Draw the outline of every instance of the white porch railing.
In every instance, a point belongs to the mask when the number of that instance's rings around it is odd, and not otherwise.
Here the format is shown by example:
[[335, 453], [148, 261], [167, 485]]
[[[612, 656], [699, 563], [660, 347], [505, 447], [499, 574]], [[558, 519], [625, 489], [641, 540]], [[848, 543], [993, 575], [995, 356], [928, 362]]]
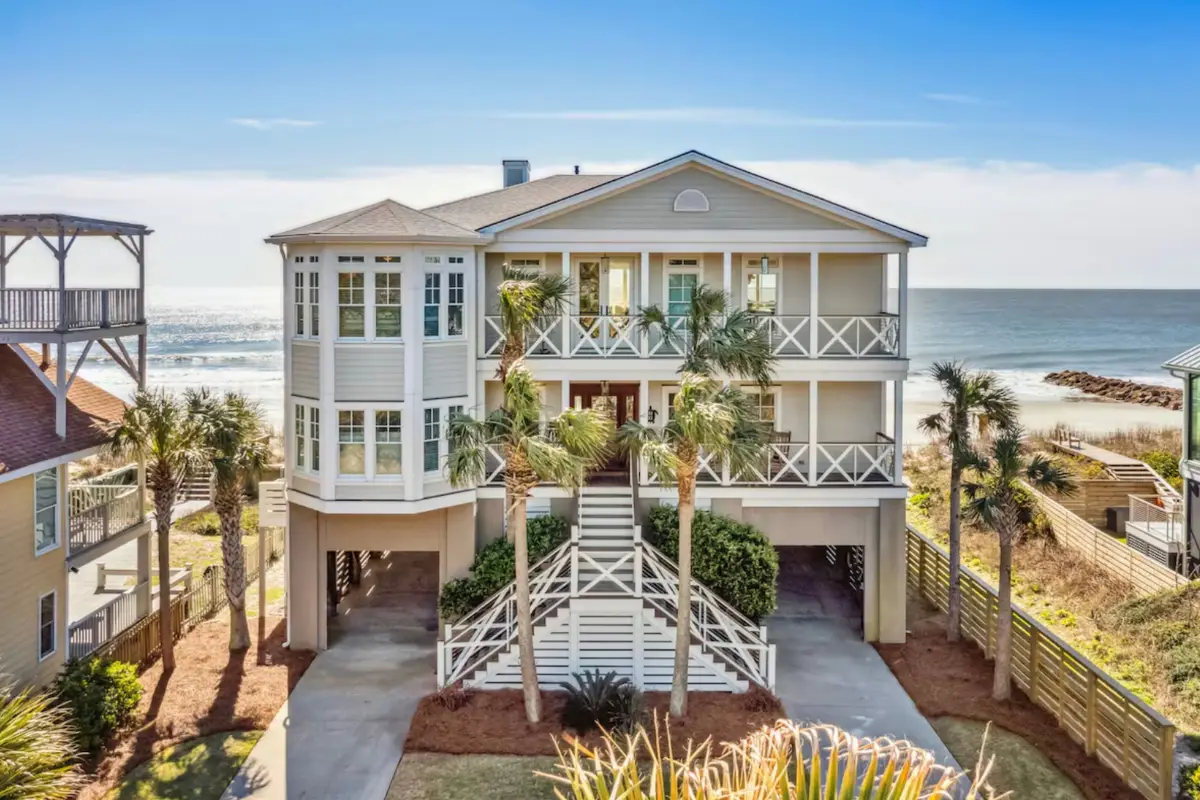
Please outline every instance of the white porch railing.
[[895, 457], [895, 442], [882, 434], [877, 434], [879, 441], [872, 443], [834, 443], [818, 444], [816, 448], [815, 485], [841, 485], [890, 484], [895, 483], [894, 467]]
[[[806, 442], [777, 442], [769, 444], [760, 464], [742, 475], [731, 474], [712, 454], [702, 451], [697, 476], [697, 486], [841, 486], [890, 485], [895, 483], [895, 442], [889, 437], [879, 433], [874, 443], [819, 443], [813, 446]], [[650, 486], [661, 485], [658, 477], [643, 460], [641, 468], [641, 484]]]
[[761, 317], [760, 328], [765, 330], [772, 352], [778, 357], [807, 357], [809, 353], [809, 316], [785, 315], [773, 315]]
[[[152, 590], [150, 584], [144, 583], [126, 590], [107, 603], [70, 624], [68, 628], [68, 658], [77, 659], [88, 655], [117, 636], [151, 611], [153, 596], [157, 594], [157, 589]], [[170, 575], [170, 590], [173, 597], [179, 592], [191, 589], [192, 571], [189, 566], [172, 569]]]
[[1129, 516], [1126, 524], [1133, 527], [1144, 536], [1162, 540], [1169, 544], [1182, 544], [1184, 540], [1183, 508], [1181, 500], [1156, 496], [1145, 496], [1129, 495]]
[[768, 445], [768, 452], [759, 466], [753, 467], [750, 475], [732, 476], [730, 481], [734, 485], [808, 485], [808, 463], [809, 445], [803, 442], [779, 442]]
[[818, 341], [818, 356], [863, 358], [878, 357], [895, 357], [898, 353], [899, 327], [899, 316], [890, 314], [871, 315], [823, 315], [819, 316]]
[[117, 535], [144, 521], [142, 501], [137, 485], [82, 484], [68, 488], [68, 511], [69, 555], [75, 555], [90, 547]]
[[139, 303], [141, 290], [134, 288], [102, 289], [0, 288], [0, 330], [70, 330], [139, 324]]
[[[557, 357], [561, 356], [563, 318], [553, 317], [533, 323], [527, 338], [525, 355], [529, 357]], [[485, 326], [484, 330], [483, 357], [499, 357], [504, 347], [505, 339], [501, 326], [501, 319], [497, 314], [484, 317]]]
[[640, 355], [641, 349], [642, 333], [638, 326], [640, 317], [627, 315], [580, 315], [570, 317], [570, 352], [572, 357], [608, 357], [617, 356], [636, 357]]

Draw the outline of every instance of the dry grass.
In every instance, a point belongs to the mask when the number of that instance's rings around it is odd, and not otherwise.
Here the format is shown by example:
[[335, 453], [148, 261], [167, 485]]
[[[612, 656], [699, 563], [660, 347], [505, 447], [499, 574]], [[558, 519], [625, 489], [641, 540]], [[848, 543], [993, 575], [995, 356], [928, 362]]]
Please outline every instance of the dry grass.
[[270, 619], [270, 634], [261, 655], [255, 643], [246, 653], [228, 653], [228, 624], [221, 619], [203, 623], [176, 644], [176, 669], [169, 676], [163, 673], [161, 661], [149, 666], [139, 678], [145, 690], [138, 712], [139, 724], [110, 743], [95, 771], [96, 781], [80, 795], [80, 800], [95, 800], [114, 787], [129, 770], [170, 746], [196, 737], [228, 731], [265, 729], [312, 660], [314, 653], [283, 648], [284, 626], [281, 619]]
[[[1171, 651], [1179, 644], [1166, 639], [1149, 625], [1130, 622], [1131, 615], [1118, 612], [1139, 601], [1131, 586], [1094, 567], [1085, 557], [1049, 541], [1028, 538], [1014, 547], [1013, 600], [1049, 626], [1054, 632], [1186, 731], [1200, 731], [1200, 678], [1194, 695], [1179, 678], [1179, 656]], [[945, 545], [948, 526], [948, 457], [931, 444], [907, 456], [904, 465], [913, 485], [908, 517], [913, 526]], [[999, 550], [997, 535], [964, 522], [962, 540], [964, 565], [993, 583], [998, 576]], [[1162, 622], [1169, 627], [1171, 622], [1192, 624], [1200, 618], [1200, 599], [1195, 610], [1188, 604], [1166, 604]]]

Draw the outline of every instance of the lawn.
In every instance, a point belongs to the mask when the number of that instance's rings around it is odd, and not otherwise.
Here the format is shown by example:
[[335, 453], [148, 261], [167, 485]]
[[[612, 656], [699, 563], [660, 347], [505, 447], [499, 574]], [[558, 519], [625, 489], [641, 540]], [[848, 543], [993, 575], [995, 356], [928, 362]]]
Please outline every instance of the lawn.
[[[1065, 774], [1061, 771], [1037, 748], [1020, 736], [1002, 728], [994, 726], [987, 731], [986, 757], [994, 759], [988, 782], [996, 792], [1012, 792], [1014, 798], [1037, 798], [1041, 800], [1085, 800], [1085, 796]], [[948, 716], [930, 719], [931, 724], [961, 766], [973, 775], [979, 759], [980, 748], [987, 725], [980, 721]]]
[[228, 733], [221, 733], [190, 740], [166, 749], [150, 760], [133, 770], [119, 787], [108, 794], [106, 800], [218, 800], [263, 733], [259, 731], [243, 731]]
[[535, 771], [552, 772], [557, 758], [545, 756], [452, 755], [435, 753], [406, 753], [400, 763], [385, 800], [442, 800], [446, 798], [486, 798], [490, 800], [551, 800], [555, 797], [552, 781], [534, 775]]

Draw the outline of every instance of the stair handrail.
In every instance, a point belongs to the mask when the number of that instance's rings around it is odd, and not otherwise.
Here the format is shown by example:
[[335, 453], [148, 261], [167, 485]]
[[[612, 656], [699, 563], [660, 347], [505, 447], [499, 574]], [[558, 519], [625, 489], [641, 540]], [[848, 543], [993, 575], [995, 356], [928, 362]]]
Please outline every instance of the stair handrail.
[[[514, 580], [492, 595], [467, 615], [454, 623], [447, 623], [444, 628], [445, 636], [438, 649], [438, 681], [441, 686], [452, 684], [467, 677], [517, 638], [516, 587]], [[571, 595], [572, 542], [568, 540], [538, 562], [530, 569], [530, 589], [533, 621], [535, 625], [568, 600]]]
[[[767, 641], [765, 627], [755, 624], [708, 588], [693, 578], [691, 582], [693, 611], [690, 618], [691, 633], [700, 643], [703, 650], [747, 680], [770, 689], [774, 688], [774, 646]], [[643, 556], [641, 560], [643, 572], [640, 583], [643, 598], [673, 622], [678, 620], [678, 567], [661, 551], [639, 537], [635, 545], [642, 549]], [[647, 585], [662, 584], [665, 588], [658, 594], [648, 591]]]

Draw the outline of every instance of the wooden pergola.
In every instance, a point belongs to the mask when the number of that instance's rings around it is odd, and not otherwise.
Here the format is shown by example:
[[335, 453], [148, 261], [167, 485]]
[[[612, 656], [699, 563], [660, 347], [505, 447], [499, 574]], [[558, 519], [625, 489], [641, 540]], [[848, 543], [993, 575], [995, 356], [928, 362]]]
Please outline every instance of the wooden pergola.
[[[145, 271], [145, 238], [154, 231], [144, 225], [62, 214], [0, 214], [0, 345], [9, 345], [56, 397], [56, 431], [60, 437], [66, 435], [66, 400], [68, 391], [92, 347], [97, 342], [140, 387], [145, 386], [146, 366]], [[138, 284], [136, 288], [67, 288], [67, 259], [73, 247], [80, 238], [108, 237], [120, 243], [138, 263]], [[11, 287], [8, 283], [8, 266], [23, 247], [36, 239], [49, 249], [58, 265], [56, 287]], [[72, 367], [68, 367], [67, 344], [83, 341], [84, 348]], [[23, 345], [41, 345], [41, 364], [35, 362]], [[55, 369], [53, 380], [46, 371], [53, 345]], [[123, 339], [137, 338], [136, 354], [132, 356]]]

